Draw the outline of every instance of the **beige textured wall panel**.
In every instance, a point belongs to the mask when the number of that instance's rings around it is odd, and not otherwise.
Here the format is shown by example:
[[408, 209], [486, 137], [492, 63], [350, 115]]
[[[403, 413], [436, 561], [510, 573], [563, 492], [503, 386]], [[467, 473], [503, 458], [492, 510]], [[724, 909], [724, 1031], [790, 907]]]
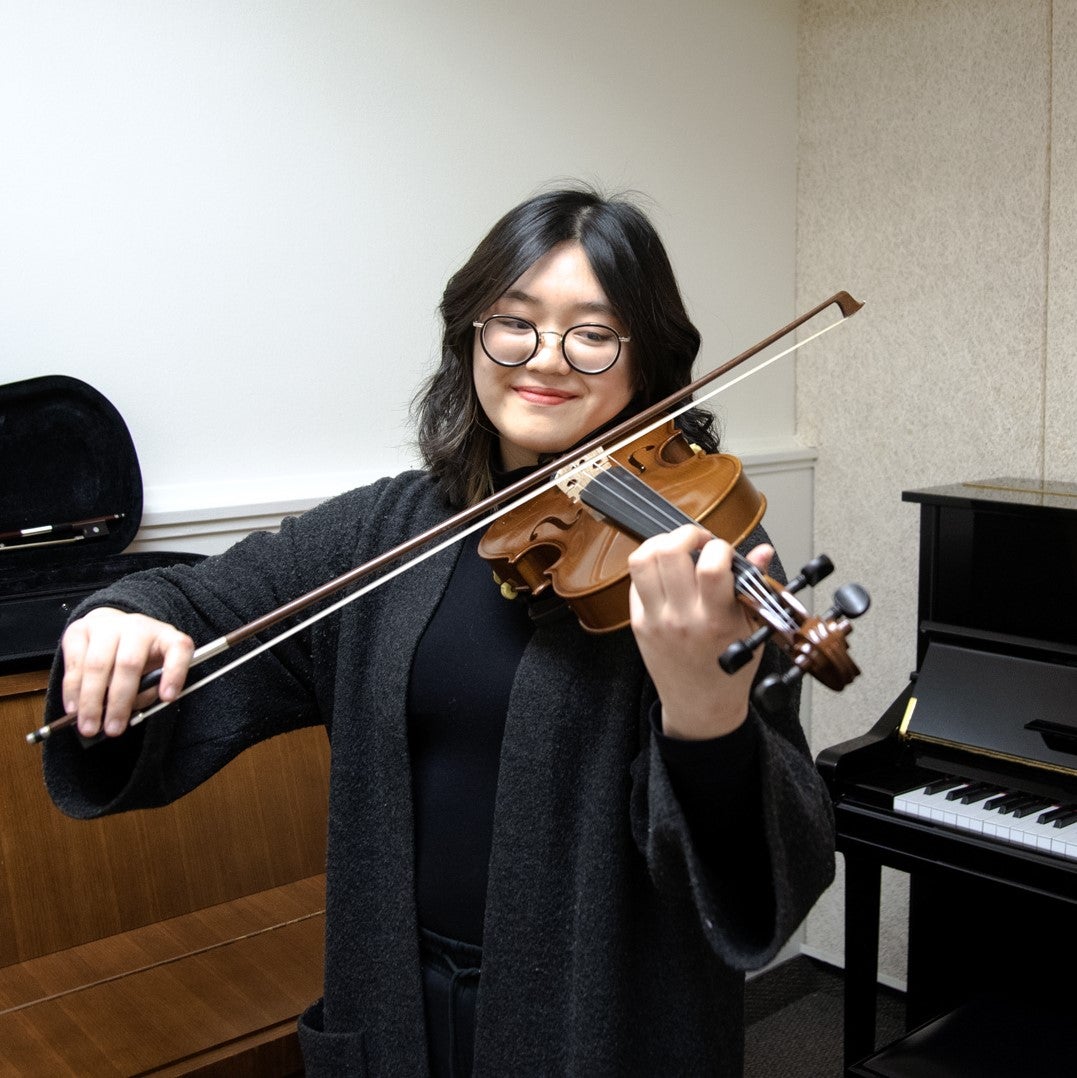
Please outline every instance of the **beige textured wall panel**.
[[[841, 579], [857, 579], [871, 590], [874, 608], [856, 627], [850, 642], [864, 676], [840, 695], [817, 690], [813, 697], [813, 744], [816, 750], [866, 732], [906, 683], [915, 658], [918, 507], [900, 501], [903, 489], [1002, 475], [1040, 475], [1043, 462], [1043, 389], [1045, 362], [1050, 64], [1050, 4], [1045, 0], [889, 0], [875, 3], [803, 0], [799, 43], [798, 307], [804, 308], [839, 288], [847, 288], [866, 305], [846, 326], [805, 349], [797, 364], [798, 436], [818, 451], [815, 497], [815, 547], [832, 555]], [[843, 954], [840, 890], [833, 888], [807, 923], [808, 947], [829, 957]], [[899, 895], [883, 926], [881, 970], [895, 980], [904, 979], [903, 912]]]
[[1050, 249], [1048, 352], [1045, 383], [1045, 476], [1058, 481], [1077, 482], [1077, 0], [1055, 0], [1053, 7], [1053, 82], [1052, 111]]

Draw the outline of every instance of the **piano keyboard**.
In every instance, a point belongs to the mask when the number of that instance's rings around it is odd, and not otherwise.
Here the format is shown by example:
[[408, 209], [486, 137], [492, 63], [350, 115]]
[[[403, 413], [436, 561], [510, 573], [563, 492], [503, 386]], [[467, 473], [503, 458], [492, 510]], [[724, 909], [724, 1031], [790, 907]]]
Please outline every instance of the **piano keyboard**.
[[941, 778], [926, 785], [896, 796], [893, 805], [895, 812], [932, 821], [948, 827], [969, 831], [1000, 842], [1027, 847], [1056, 856], [1077, 860], [1077, 803], [1063, 803], [986, 783], [952, 778]]

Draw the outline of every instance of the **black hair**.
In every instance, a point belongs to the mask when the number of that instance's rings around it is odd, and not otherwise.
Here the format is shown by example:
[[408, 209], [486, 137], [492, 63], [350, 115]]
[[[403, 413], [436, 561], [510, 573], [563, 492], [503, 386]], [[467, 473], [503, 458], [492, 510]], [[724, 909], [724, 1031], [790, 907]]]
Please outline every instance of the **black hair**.
[[[626, 197], [605, 197], [588, 187], [549, 191], [525, 201], [504, 215], [483, 239], [464, 266], [449, 279], [440, 306], [444, 327], [440, 364], [421, 389], [412, 406], [418, 421], [418, 444], [427, 468], [444, 484], [451, 505], [471, 505], [491, 492], [491, 456], [499, 437], [480, 406], [472, 379], [473, 324], [526, 270], [560, 243], [579, 242], [601, 287], [631, 337], [637, 384], [633, 404], [637, 411], [689, 384], [700, 344], [700, 335], [688, 316], [666, 251], [648, 217]], [[689, 440], [711, 453], [719, 448], [714, 416], [695, 408], [677, 420]]]

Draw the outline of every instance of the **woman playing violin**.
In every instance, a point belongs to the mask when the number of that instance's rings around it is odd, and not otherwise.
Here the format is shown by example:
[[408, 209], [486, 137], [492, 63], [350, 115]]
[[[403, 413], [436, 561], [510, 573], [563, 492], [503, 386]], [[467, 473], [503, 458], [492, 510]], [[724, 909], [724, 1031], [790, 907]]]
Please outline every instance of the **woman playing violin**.
[[[296, 727], [325, 724], [331, 742], [325, 994], [301, 1019], [300, 1034], [309, 1075], [738, 1075], [743, 1069], [743, 973], [771, 960], [833, 877], [833, 836], [829, 801], [812, 762], [794, 705], [765, 716], [749, 701], [752, 681], [786, 662], [770, 644], [733, 676], [718, 668], [717, 655], [753, 628], [733, 592], [730, 545], [689, 524], [642, 543], [631, 556], [630, 628], [588, 634], [561, 604], [503, 597], [471, 536], [129, 731], [141, 674], [162, 666], [159, 696], [171, 700], [184, 685], [194, 641], [206, 641], [370, 559], [689, 382], [700, 338], [685, 311], [667, 256], [649, 221], [632, 203], [580, 189], [542, 193], [505, 214], [446, 286], [442, 361], [415, 401], [424, 467], [345, 494], [200, 564], [135, 574], [88, 599], [65, 631], [49, 698], [52, 713], [77, 712], [79, 733], [109, 737], [85, 751], [69, 729], [46, 742], [46, 781], [61, 809], [84, 817], [175, 800], [253, 743]], [[717, 450], [711, 417], [691, 411], [678, 421], [691, 442]], [[740, 547], [754, 565], [782, 572], [759, 527]]]

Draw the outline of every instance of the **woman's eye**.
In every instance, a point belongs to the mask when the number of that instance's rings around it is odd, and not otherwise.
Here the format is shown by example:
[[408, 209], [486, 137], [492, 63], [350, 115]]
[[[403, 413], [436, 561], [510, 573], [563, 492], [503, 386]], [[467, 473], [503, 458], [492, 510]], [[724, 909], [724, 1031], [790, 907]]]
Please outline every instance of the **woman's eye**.
[[498, 327], [510, 332], [521, 333], [528, 333], [533, 331], [532, 325], [527, 321], [509, 316], [499, 316], [496, 320]]
[[574, 333], [574, 337], [582, 343], [593, 345], [600, 345], [609, 343], [615, 336], [614, 331], [605, 327], [590, 326], [577, 329]]

